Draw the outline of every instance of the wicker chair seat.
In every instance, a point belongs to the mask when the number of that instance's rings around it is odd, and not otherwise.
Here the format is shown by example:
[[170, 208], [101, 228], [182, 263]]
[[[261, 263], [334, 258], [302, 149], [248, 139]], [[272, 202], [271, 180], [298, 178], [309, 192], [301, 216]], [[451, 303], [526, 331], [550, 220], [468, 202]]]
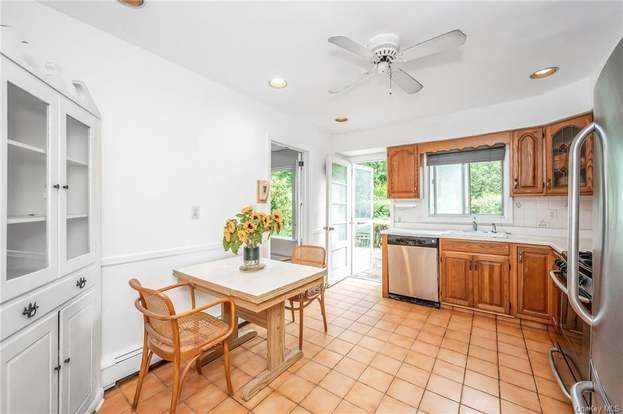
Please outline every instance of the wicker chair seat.
[[[207, 314], [201, 312], [178, 319], [180, 345], [180, 351], [184, 353], [195, 349], [199, 350], [205, 345], [224, 335], [227, 331], [229, 327], [226, 323], [219, 319]], [[173, 345], [159, 341], [154, 338], [150, 338], [151, 343], [166, 353], [175, 351]]]

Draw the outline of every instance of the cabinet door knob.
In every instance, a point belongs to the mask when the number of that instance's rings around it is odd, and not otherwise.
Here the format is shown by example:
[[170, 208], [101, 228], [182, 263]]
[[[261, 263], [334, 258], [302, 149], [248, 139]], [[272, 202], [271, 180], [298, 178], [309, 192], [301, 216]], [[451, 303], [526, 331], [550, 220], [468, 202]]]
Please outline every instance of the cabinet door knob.
[[70, 357], [68, 357], [62, 361], [66, 364], [70, 362]]
[[77, 287], [81, 289], [86, 285], [87, 279], [85, 277], [81, 277], [77, 280], [76, 285]]
[[53, 188], [58, 189], [60, 188], [60, 184], [55, 184], [54, 183]]
[[516, 177], [514, 180], [514, 188], [517, 189], [518, 187], [518, 180]]
[[32, 303], [29, 303], [28, 306], [23, 309], [22, 315], [26, 316], [27, 318], [31, 318], [35, 316], [39, 307], [36, 303], [36, 302]]
[[62, 188], [66, 190], [69, 189], [69, 185], [65, 184], [67, 185], [63, 185]]

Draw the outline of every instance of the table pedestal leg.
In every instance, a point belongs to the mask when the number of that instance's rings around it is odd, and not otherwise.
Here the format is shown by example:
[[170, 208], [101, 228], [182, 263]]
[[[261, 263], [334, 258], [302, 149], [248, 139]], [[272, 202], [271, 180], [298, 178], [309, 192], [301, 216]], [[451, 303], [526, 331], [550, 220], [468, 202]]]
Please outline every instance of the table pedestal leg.
[[242, 398], [247, 401], [264, 388], [273, 380], [301, 358], [303, 353], [298, 349], [291, 351], [286, 355], [285, 350], [285, 332], [284, 309], [284, 303], [281, 302], [266, 310], [267, 332], [267, 370], [261, 373], [245, 385], [242, 390]]

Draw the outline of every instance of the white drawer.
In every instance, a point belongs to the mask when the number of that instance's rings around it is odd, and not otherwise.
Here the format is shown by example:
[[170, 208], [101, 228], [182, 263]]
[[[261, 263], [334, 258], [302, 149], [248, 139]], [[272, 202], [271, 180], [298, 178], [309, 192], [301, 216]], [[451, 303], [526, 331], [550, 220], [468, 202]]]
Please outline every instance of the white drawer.
[[[80, 293], [85, 292], [95, 285], [99, 270], [95, 265], [81, 270], [74, 272], [47, 286], [18, 298], [0, 307], [0, 341], [18, 331], [42, 317], [59, 306]], [[32, 308], [36, 306], [36, 310]], [[27, 309], [31, 309], [30, 313]]]

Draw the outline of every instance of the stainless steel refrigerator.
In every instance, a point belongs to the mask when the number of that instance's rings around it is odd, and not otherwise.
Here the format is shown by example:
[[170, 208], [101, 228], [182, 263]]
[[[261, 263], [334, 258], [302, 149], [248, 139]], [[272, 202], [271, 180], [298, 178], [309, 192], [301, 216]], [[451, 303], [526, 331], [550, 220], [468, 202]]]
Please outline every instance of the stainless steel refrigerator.
[[[594, 90], [594, 121], [576, 136], [569, 150], [569, 245], [567, 263], [567, 288], [570, 303], [578, 315], [591, 327], [590, 363], [591, 381], [578, 382], [570, 389], [575, 412], [585, 414], [589, 412], [612, 413], [621, 411], [623, 402], [623, 38], [615, 48], [601, 72]], [[590, 134], [594, 135], [593, 198], [593, 287], [594, 291], [592, 308], [587, 308], [579, 299], [578, 261], [579, 257], [579, 193], [581, 145]]]

